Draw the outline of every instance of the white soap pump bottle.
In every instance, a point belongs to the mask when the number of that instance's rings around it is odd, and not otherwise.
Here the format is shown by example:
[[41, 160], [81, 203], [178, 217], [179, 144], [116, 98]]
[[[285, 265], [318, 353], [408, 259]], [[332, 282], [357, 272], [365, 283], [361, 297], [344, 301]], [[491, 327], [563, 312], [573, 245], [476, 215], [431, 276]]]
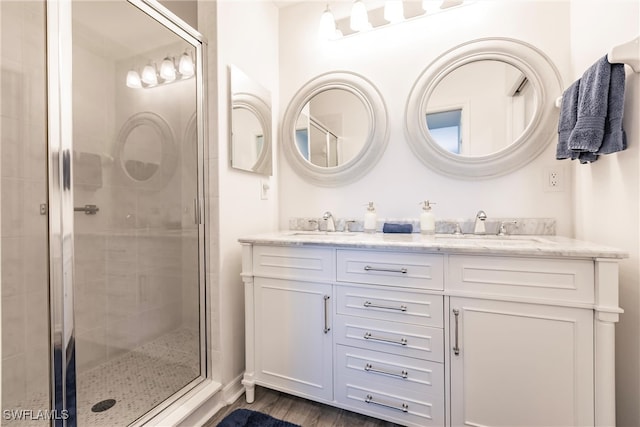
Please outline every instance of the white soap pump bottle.
[[373, 202], [369, 202], [367, 209], [364, 216], [364, 232], [369, 233], [375, 233], [376, 229], [377, 221], [377, 216], [375, 207]]
[[433, 214], [431, 205], [436, 203], [426, 200], [420, 203], [423, 205], [422, 210], [420, 217], [420, 228], [421, 234], [425, 234], [430, 235], [435, 234], [435, 215]]

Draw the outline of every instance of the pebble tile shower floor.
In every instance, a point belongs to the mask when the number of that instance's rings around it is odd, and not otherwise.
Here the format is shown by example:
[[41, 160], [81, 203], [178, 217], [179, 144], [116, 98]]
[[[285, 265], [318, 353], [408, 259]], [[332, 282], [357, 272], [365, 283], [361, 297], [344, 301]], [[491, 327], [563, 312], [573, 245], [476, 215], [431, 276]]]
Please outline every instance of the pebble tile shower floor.
[[[77, 397], [78, 403], [78, 427], [103, 427], [126, 426], [187, 384], [199, 375], [199, 339], [197, 331], [182, 329], [164, 335], [121, 356], [80, 374], [78, 381]], [[40, 396], [15, 408], [2, 409], [32, 409], [47, 408], [46, 396]], [[45, 426], [48, 422], [20, 421], [10, 421], [3, 419], [2, 426], [14, 427]], [[116, 404], [106, 411], [97, 413], [90, 411], [93, 405], [107, 399], [116, 399]]]

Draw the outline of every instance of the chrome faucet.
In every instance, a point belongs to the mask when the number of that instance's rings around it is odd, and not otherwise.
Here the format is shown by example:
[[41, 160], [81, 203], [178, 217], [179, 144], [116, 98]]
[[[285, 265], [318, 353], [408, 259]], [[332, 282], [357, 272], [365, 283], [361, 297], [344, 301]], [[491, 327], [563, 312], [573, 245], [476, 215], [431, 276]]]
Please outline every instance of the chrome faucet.
[[331, 212], [328, 211], [324, 213], [322, 218], [326, 221], [327, 225], [326, 231], [329, 232], [334, 232], [336, 231], [334, 218]]
[[487, 218], [487, 214], [482, 210], [478, 211], [478, 212], [476, 216], [474, 227], [474, 234], [478, 235], [482, 235], [486, 234], [485, 222]]
[[500, 236], [507, 236], [508, 234], [506, 227], [507, 224], [517, 224], [517, 221], [513, 220], [514, 221], [501, 221], [498, 230], [497, 235]]

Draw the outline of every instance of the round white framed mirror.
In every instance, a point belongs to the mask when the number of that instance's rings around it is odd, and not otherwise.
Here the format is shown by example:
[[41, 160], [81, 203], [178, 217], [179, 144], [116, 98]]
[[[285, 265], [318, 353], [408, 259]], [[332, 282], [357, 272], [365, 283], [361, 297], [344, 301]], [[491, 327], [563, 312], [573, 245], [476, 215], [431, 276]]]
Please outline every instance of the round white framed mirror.
[[160, 116], [151, 112], [143, 112], [132, 115], [123, 125], [118, 135], [118, 158], [121, 169], [125, 176], [137, 186], [143, 188], [156, 190], [162, 188], [171, 178], [175, 172], [177, 160], [177, 154], [174, 135], [168, 123]]
[[348, 72], [329, 72], [316, 77], [305, 84], [293, 97], [284, 114], [281, 136], [285, 155], [290, 165], [301, 177], [314, 184], [324, 186], [335, 186], [347, 184], [361, 178], [374, 166], [381, 157], [386, 147], [389, 137], [387, 111], [382, 97], [374, 85], [362, 76]]
[[547, 146], [556, 134], [558, 112], [554, 101], [562, 92], [562, 82], [558, 70], [545, 54], [531, 45], [514, 39], [500, 38], [487, 38], [468, 42], [450, 49], [431, 62], [413, 85], [406, 105], [405, 128], [410, 146], [418, 158], [428, 166], [445, 175], [466, 179], [489, 178], [505, 174], [521, 167], [540, 154]]

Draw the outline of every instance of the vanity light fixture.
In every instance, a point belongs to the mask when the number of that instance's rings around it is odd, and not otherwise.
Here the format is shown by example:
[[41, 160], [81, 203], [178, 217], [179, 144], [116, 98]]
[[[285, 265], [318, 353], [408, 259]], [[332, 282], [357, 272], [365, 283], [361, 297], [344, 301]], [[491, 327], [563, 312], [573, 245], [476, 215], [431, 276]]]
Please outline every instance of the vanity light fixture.
[[331, 39], [341, 36], [338, 33], [336, 26], [336, 22], [333, 14], [330, 9], [328, 3], [326, 8], [321, 17], [319, 31], [319, 35], [321, 39]]
[[442, 2], [441, 0], [423, 0], [422, 3], [422, 8], [425, 12], [425, 14], [431, 14], [438, 11], [440, 9]]
[[128, 71], [126, 79], [126, 85], [131, 88], [142, 88], [142, 82], [140, 76], [137, 71], [133, 70]]
[[150, 86], [154, 86], [158, 84], [158, 78], [155, 64], [147, 64], [143, 69], [141, 78], [142, 82]]
[[156, 63], [150, 62], [145, 66], [140, 73], [134, 68], [128, 71], [126, 78], [126, 86], [135, 89], [156, 87], [174, 82], [191, 78], [195, 75], [195, 67], [194, 62], [188, 51], [185, 51], [179, 58], [168, 55], [160, 62], [159, 73]]
[[392, 24], [400, 22], [404, 20], [404, 9], [402, 0], [386, 0], [384, 7], [384, 19]]
[[180, 58], [179, 63], [179, 73], [185, 78], [192, 77], [195, 73], [194, 63], [189, 53], [185, 51]]
[[172, 58], [166, 57], [161, 63], [160, 70], [160, 77], [166, 82], [173, 82], [176, 78], [176, 70], [174, 62]]
[[365, 31], [372, 28], [368, 18], [368, 13], [363, 1], [361, 0], [355, 0], [351, 10], [350, 21], [350, 26], [352, 30], [358, 32]]
[[320, 18], [319, 37], [325, 40], [334, 40], [342, 37], [393, 24], [445, 11], [461, 5], [474, 3], [474, 1], [454, 0], [423, 0], [419, 2], [411, 0], [386, 0], [383, 7], [379, 5], [368, 11], [363, 0], [355, 0], [352, 6], [350, 16], [336, 20], [328, 5]]

